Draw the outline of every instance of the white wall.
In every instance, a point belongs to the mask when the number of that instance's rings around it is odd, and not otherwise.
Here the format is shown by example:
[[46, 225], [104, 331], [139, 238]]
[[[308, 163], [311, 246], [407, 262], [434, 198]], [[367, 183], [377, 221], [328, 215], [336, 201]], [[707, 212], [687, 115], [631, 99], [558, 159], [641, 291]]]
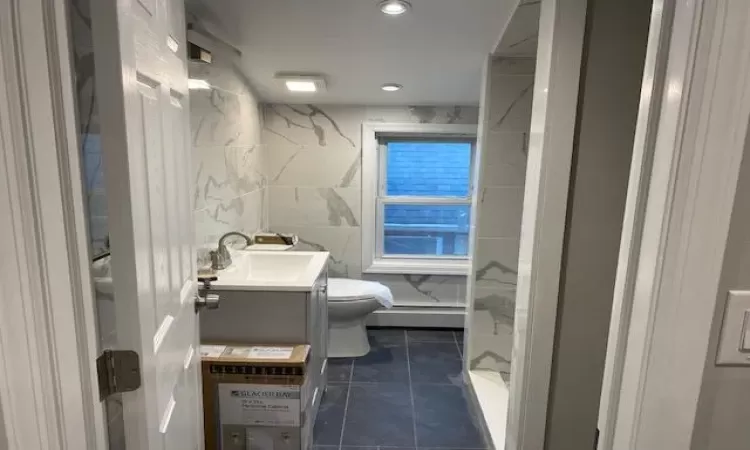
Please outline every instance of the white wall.
[[744, 158], [740, 171], [740, 176], [725, 254], [708, 354], [701, 391], [691, 450], [741, 450], [750, 447], [750, 427], [747, 422], [750, 417], [750, 367], [719, 367], [714, 364], [728, 291], [733, 290], [750, 290], [750, 139], [746, 143]]
[[270, 229], [275, 232], [292, 233], [300, 236], [302, 249], [331, 251], [330, 276], [373, 279], [388, 285], [392, 290], [397, 304], [422, 304], [434, 306], [454, 306], [465, 302], [466, 276], [400, 275], [362, 275], [361, 203], [362, 123], [368, 121], [411, 123], [438, 123], [477, 124], [477, 107], [445, 106], [440, 107], [424, 106], [334, 106], [268, 104], [263, 106], [263, 128], [262, 139], [265, 155], [265, 171], [269, 186], [268, 202]]
[[553, 360], [548, 408], [545, 450], [574, 450], [594, 448], [598, 412], [621, 232], [641, 86], [651, 5], [651, 0], [591, 0], [588, 7], [567, 217], [563, 254]]
[[0, 448], [10, 448], [9, 445], [8, 440], [7, 433], [5, 429], [5, 421], [3, 418], [3, 414], [2, 407], [0, 407]]

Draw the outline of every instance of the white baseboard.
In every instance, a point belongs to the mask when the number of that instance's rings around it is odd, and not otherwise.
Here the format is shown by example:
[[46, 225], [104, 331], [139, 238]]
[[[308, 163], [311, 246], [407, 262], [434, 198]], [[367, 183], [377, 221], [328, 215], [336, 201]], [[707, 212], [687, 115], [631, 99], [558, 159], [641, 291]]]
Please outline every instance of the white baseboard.
[[419, 308], [395, 307], [389, 310], [383, 310], [377, 311], [370, 316], [367, 321], [367, 326], [388, 327], [438, 328], [464, 328], [465, 313], [465, 309], [449, 308], [444, 309], [430, 308]]

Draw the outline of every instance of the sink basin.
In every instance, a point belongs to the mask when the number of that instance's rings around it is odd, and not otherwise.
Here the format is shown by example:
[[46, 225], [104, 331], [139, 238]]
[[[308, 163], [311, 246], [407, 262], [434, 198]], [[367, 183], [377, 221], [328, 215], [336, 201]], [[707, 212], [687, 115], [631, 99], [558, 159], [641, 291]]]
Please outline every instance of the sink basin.
[[231, 290], [265, 290], [301, 291], [310, 290], [328, 261], [329, 252], [295, 252], [257, 251], [231, 251], [232, 263], [228, 268], [217, 272], [218, 280], [212, 284], [218, 289]]

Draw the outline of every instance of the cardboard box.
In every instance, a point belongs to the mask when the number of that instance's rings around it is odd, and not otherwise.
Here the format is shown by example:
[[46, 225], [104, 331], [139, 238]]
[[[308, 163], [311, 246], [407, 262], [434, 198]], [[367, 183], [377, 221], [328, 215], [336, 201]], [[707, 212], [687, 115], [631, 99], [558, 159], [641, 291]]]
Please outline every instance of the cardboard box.
[[307, 450], [311, 444], [312, 421], [306, 419], [311, 400], [311, 377], [307, 376], [308, 362], [310, 351], [310, 345], [280, 346], [254, 345], [218, 345], [201, 345], [203, 382], [205, 445], [205, 450], [303, 450]]

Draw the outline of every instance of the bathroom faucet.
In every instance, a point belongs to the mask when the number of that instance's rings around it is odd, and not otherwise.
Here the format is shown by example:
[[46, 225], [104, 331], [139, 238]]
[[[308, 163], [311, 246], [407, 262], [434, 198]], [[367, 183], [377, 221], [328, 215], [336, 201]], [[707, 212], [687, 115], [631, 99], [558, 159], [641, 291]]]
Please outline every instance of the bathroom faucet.
[[231, 256], [224, 242], [227, 237], [238, 236], [244, 238], [248, 246], [252, 245], [253, 239], [244, 233], [233, 231], [225, 234], [219, 239], [218, 247], [216, 251], [211, 251], [210, 253], [213, 270], [221, 270], [225, 269], [232, 264]]

